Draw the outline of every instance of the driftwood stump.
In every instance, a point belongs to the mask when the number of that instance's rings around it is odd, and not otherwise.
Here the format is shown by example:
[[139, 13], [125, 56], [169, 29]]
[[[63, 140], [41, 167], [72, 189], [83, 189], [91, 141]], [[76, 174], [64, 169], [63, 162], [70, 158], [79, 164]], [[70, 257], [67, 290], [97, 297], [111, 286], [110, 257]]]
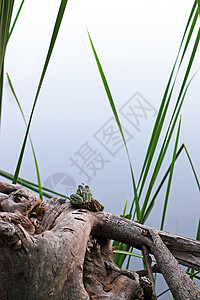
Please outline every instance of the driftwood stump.
[[[185, 300], [190, 299], [200, 299], [200, 291], [186, 273], [182, 269], [178, 263], [200, 271], [200, 242], [154, 229], [114, 215], [102, 212], [94, 212], [84, 209], [75, 209], [64, 199], [56, 197], [42, 203], [33, 192], [21, 186], [0, 182], [0, 192], [4, 194], [0, 196], [0, 300], [59, 299], [118, 299], [156, 299], [153, 281], [153, 271], [162, 273], [175, 299]], [[137, 272], [118, 268], [113, 262], [113, 253], [110, 238], [127, 244], [143, 251], [145, 263], [148, 269]], [[157, 262], [156, 266], [151, 267], [151, 260], [149, 253], [153, 254]], [[148, 274], [150, 279], [143, 277]]]

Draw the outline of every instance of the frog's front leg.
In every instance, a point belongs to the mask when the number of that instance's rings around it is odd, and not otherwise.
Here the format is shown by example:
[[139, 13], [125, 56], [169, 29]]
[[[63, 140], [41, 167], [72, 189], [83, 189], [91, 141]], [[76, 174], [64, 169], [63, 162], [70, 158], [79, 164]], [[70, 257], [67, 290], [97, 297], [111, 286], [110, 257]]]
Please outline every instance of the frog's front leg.
[[88, 202], [91, 201], [92, 197], [92, 194], [88, 185], [86, 185], [83, 190], [83, 198], [84, 202]]
[[83, 202], [83, 197], [79, 196], [81, 195], [76, 194], [72, 194], [71, 196], [70, 194], [70, 202], [73, 204], [78, 204]]

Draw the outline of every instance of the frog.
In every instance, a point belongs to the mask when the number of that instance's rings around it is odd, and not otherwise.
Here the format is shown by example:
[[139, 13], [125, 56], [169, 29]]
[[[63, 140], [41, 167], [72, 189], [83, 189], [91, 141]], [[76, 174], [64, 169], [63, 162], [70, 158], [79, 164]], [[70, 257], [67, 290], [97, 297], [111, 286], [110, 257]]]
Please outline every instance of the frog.
[[77, 208], [85, 208], [91, 211], [97, 212], [99, 211], [103, 211], [104, 207], [104, 206], [99, 203], [99, 201], [93, 198], [93, 195], [91, 191], [89, 186], [82, 183], [82, 185], [78, 185], [78, 187], [76, 193], [77, 194], [74, 194], [70, 195], [69, 199], [72, 205]]

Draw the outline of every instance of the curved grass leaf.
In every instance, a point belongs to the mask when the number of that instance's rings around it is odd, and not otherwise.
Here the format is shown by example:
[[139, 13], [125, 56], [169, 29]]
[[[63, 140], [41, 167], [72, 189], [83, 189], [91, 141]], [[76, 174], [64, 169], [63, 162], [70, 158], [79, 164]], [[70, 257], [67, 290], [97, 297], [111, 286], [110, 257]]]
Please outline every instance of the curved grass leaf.
[[[23, 186], [25, 186], [25, 187], [38, 193], [39, 195], [39, 188], [37, 184], [31, 184], [33, 183], [29, 181], [21, 178], [19, 177], [18, 176], [17, 183], [18, 183]], [[0, 175], [12, 181], [13, 181], [14, 176], [11, 174], [2, 170], [0, 170]], [[50, 198], [53, 196], [47, 193], [43, 192], [43, 196], [45, 196], [49, 198]]]
[[117, 112], [108, 84], [101, 65], [95, 49], [91, 38], [89, 33], [87, 30], [90, 42], [97, 65], [103, 84], [108, 98], [109, 102], [115, 118], [117, 124], [123, 140], [127, 155], [131, 172], [133, 186], [135, 201], [137, 214], [139, 217], [140, 213], [140, 208], [138, 203], [137, 190], [131, 162], [127, 146], [126, 142], [122, 128]]
[[[129, 255], [129, 256], [133, 256], [138, 258], [142, 258], [143, 260], [143, 255], [140, 255], [135, 253], [119, 250], [114, 250], [113, 252], [115, 253]], [[152, 259], [152, 262], [156, 262], [156, 260], [154, 259]]]
[[[38, 164], [35, 151], [34, 148], [32, 140], [30, 134], [29, 137], [34, 158], [34, 159], [36, 170], [37, 177], [39, 190], [40, 198], [42, 201], [42, 193], [41, 182], [39, 170]], [[6, 76], [7, 75], [8, 82], [14, 97], [20, 110], [22, 117], [24, 121], [26, 127], [27, 127], [27, 123], [23, 111], [16, 94], [13, 87], [11, 80], [7, 72]]]
[[200, 192], [200, 183], [197, 176], [195, 169], [190, 156], [186, 146], [184, 144], [184, 148], [187, 156], [190, 163], [190, 165], [192, 169], [196, 182], [199, 190]]
[[[23, 178], [18, 177], [17, 183], [18, 183], [38, 193], [39, 193], [39, 188], [38, 184], [35, 183], [27, 180]], [[48, 198], [52, 198], [54, 195], [69, 199], [70, 198], [66, 195], [55, 191], [48, 188], [42, 186], [42, 190], [43, 196], [47, 197]], [[14, 176], [10, 173], [6, 172], [2, 170], [0, 170], [0, 176], [2, 176], [12, 181]], [[50, 192], [48, 193], [45, 192]]]
[[47, 55], [45, 62], [40, 79], [33, 105], [28, 123], [27, 128], [23, 142], [19, 158], [17, 164], [14, 176], [13, 183], [16, 183], [18, 178], [22, 162], [25, 149], [29, 132], [31, 123], [32, 121], [33, 115], [37, 101], [40, 91], [43, 82], [47, 69], [53, 50], [57, 37], [60, 27], [65, 10], [67, 3], [68, 0], [62, 0], [60, 6], [56, 20], [54, 28], [49, 47]]
[[143, 258], [143, 256], [141, 255], [126, 251], [120, 250], [114, 250], [113, 252], [118, 254], [122, 254], [132, 256], [139, 258]]

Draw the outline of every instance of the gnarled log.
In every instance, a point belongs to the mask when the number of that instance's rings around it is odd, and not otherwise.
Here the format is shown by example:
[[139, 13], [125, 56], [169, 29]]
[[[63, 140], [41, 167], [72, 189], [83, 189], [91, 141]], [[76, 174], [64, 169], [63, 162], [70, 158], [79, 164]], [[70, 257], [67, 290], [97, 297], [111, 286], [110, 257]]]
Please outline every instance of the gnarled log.
[[[27, 299], [119, 299], [156, 299], [153, 282], [141, 276], [142, 272], [120, 269], [112, 262], [113, 254], [110, 239], [114, 239], [135, 247], [144, 251], [149, 275], [152, 280], [152, 271], [158, 271], [162, 273], [176, 299], [200, 299], [200, 292], [188, 275], [182, 270], [177, 261], [196, 270], [200, 270], [200, 243], [194, 240], [159, 231], [137, 223], [111, 214], [100, 212], [92, 212], [86, 209], [76, 209], [65, 199], [55, 197], [41, 204], [34, 193], [23, 187], [16, 185], [0, 182], [0, 192], [8, 195], [0, 195], [0, 299]], [[157, 267], [151, 268], [148, 253], [153, 253], [157, 262]], [[185, 287], [180, 289], [178, 286]]]

